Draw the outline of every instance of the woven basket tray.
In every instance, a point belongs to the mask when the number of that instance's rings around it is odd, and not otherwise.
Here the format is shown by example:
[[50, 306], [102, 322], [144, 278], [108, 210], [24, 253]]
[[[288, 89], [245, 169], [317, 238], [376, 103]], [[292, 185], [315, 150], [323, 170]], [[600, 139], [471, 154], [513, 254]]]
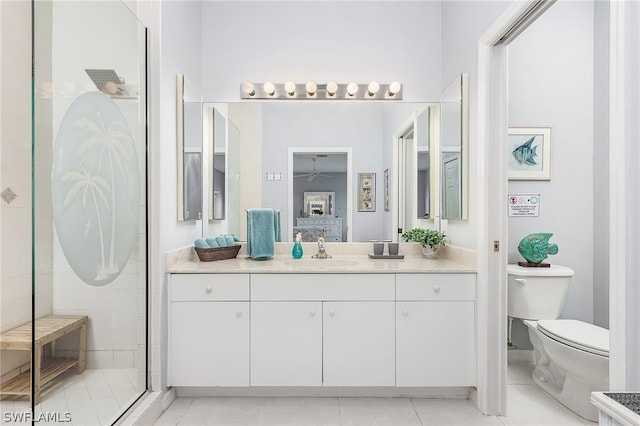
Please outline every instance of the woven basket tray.
[[216, 248], [202, 248], [194, 247], [200, 261], [211, 261], [229, 259], [236, 258], [241, 246], [240, 244], [235, 244], [237, 245], [232, 246]]

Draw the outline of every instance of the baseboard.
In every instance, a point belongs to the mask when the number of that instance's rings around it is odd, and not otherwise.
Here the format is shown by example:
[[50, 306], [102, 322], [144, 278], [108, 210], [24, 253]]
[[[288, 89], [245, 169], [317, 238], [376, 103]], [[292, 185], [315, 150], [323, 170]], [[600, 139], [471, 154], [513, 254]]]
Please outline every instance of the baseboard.
[[178, 397], [303, 397], [404, 397], [427, 398], [455, 398], [468, 399], [473, 388], [467, 387], [435, 387], [431, 388], [361, 387], [249, 387], [177, 387], [176, 391]]
[[535, 362], [534, 354], [533, 350], [508, 350], [507, 353], [508, 358], [508, 362]]

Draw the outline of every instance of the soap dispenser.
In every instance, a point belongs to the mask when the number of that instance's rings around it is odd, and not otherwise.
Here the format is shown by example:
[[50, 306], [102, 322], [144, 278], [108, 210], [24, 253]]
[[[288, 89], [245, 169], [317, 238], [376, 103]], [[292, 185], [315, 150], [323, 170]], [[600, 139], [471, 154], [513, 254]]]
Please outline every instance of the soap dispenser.
[[296, 235], [296, 239], [292, 250], [292, 255], [294, 259], [298, 259], [302, 258], [303, 254], [303, 250], [301, 242], [302, 238], [301, 232]]

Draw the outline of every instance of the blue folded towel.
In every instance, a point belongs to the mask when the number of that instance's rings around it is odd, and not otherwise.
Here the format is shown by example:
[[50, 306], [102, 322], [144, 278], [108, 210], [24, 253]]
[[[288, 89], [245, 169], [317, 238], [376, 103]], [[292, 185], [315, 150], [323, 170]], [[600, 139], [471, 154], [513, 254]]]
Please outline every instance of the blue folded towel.
[[235, 245], [235, 242], [233, 237], [229, 235], [224, 235], [223, 237], [227, 246], [231, 246]]
[[206, 241], [210, 248], [217, 248], [220, 246], [215, 238], [207, 238]]
[[228, 245], [224, 237], [222, 236], [218, 236], [214, 238], [217, 242], [219, 247], [225, 247]]
[[196, 239], [194, 242], [194, 246], [198, 248], [210, 248], [209, 244], [204, 240], [202, 239]]
[[273, 209], [263, 208], [247, 209], [247, 249], [249, 256], [254, 259], [263, 259], [271, 257], [274, 255], [276, 241], [280, 241], [280, 226], [279, 211]]
[[235, 234], [231, 234], [232, 238], [233, 236], [234, 242], [240, 242], [240, 238], [236, 235]]

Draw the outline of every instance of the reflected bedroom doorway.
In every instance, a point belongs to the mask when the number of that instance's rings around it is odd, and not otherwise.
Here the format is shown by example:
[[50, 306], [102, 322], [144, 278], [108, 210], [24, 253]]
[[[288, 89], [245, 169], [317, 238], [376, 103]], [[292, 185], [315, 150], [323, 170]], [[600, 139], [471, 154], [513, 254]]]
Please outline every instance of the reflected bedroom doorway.
[[[316, 241], [318, 237], [323, 236], [327, 242], [343, 242], [352, 240], [351, 233], [352, 167], [351, 148], [304, 147], [304, 148], [289, 148], [289, 157], [288, 222], [287, 231], [283, 237], [283, 241], [293, 241], [297, 233], [303, 234], [303, 241], [309, 242]], [[310, 200], [320, 199], [323, 195], [327, 195], [328, 204], [326, 209], [311, 208], [304, 203]]]

